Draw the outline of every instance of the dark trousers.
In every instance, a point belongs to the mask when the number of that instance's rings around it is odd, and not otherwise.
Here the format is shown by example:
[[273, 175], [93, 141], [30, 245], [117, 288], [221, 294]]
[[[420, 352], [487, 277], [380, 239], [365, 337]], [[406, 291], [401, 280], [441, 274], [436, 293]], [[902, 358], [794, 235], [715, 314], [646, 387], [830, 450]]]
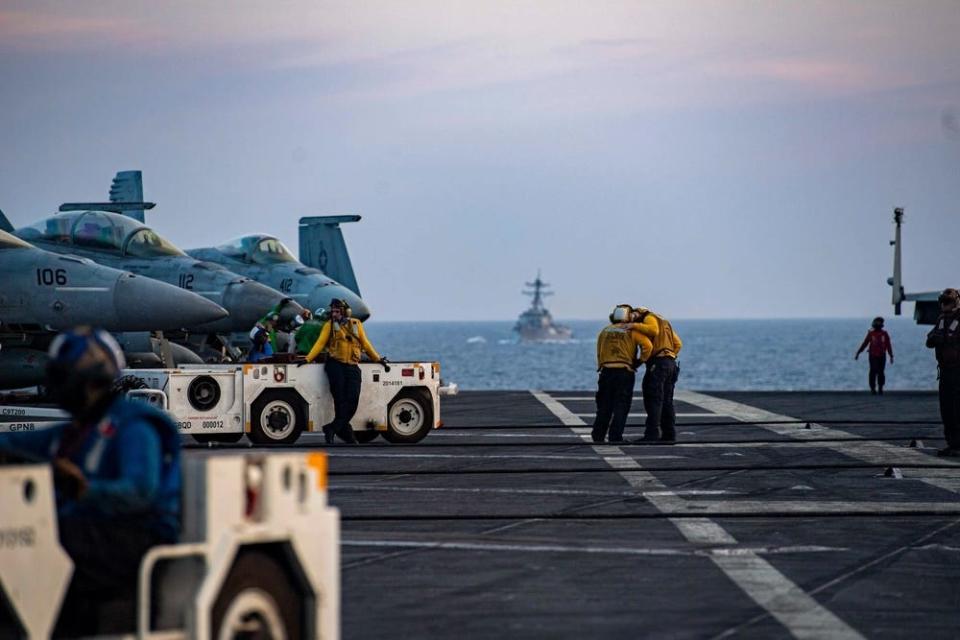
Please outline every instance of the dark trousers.
[[602, 441], [609, 431], [609, 440], [613, 442], [622, 440], [624, 430], [631, 405], [635, 381], [635, 373], [628, 368], [610, 368], [604, 367], [600, 371], [596, 396], [597, 410], [592, 432], [593, 440]]
[[869, 363], [870, 367], [869, 374], [869, 386], [871, 391], [875, 391], [878, 387], [881, 392], [885, 384], [885, 371], [886, 358], [884, 354], [879, 356], [869, 356]]
[[348, 440], [352, 440], [352, 429], [350, 422], [357, 410], [361, 388], [361, 374], [359, 366], [340, 362], [329, 357], [325, 364], [325, 371], [327, 375], [330, 389], [334, 402], [335, 419], [323, 428], [330, 429], [335, 433]]
[[[134, 520], [128, 522], [89, 517], [69, 516], [58, 519], [60, 543], [74, 563], [74, 571], [53, 637], [73, 637], [107, 633], [130, 633], [135, 629], [138, 576], [141, 559], [151, 547], [169, 542], [141, 522]], [[108, 616], [98, 616], [98, 610], [105, 601], [116, 601]]]
[[647, 369], [642, 381], [642, 389], [644, 406], [647, 414], [644, 437], [648, 439], [663, 437], [675, 438], [675, 423], [676, 419], [673, 399], [675, 385], [679, 375], [679, 366], [674, 358], [666, 357], [658, 357], [650, 360], [647, 364]]
[[939, 399], [940, 409], [944, 430], [944, 435], [948, 446], [954, 448], [960, 448], [960, 366], [951, 368], [941, 368], [939, 383]]

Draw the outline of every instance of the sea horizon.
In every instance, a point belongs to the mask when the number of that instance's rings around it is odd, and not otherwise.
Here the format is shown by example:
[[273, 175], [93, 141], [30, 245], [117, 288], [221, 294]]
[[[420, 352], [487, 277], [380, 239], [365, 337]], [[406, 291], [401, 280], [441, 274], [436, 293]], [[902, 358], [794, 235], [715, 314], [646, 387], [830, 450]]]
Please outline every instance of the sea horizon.
[[[685, 345], [679, 357], [681, 372], [678, 388], [709, 391], [714, 390], [840, 391], [867, 390], [868, 361], [865, 353], [856, 362], [853, 356], [868, 331], [871, 318], [787, 319], [677, 319], [671, 321]], [[571, 340], [543, 343], [520, 342], [510, 320], [482, 321], [369, 321], [367, 332], [376, 349], [392, 359], [437, 360], [441, 365], [443, 378], [465, 390], [524, 389], [589, 390], [596, 389], [595, 335], [606, 323], [605, 319], [557, 321], [574, 329]], [[923, 345], [928, 329], [903, 316], [889, 319], [886, 326], [891, 335], [896, 362], [887, 366], [887, 390], [932, 390], [936, 388], [936, 364], [932, 352]]]

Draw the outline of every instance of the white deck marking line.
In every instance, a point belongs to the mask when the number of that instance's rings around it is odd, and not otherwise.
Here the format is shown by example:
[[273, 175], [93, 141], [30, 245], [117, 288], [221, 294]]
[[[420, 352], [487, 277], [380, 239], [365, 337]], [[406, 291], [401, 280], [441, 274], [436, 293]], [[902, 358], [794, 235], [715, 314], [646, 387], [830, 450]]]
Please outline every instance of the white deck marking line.
[[[711, 560], [739, 587], [754, 601], [782, 624], [794, 637], [802, 639], [839, 638], [862, 639], [862, 635], [814, 599], [757, 553], [748, 552], [741, 555], [730, 556], [710, 555]], [[667, 495], [646, 498], [658, 509], [664, 512], [683, 507], [684, 500], [675, 494], [671, 494], [665, 485], [633, 459], [625, 456], [618, 447], [598, 445], [592, 448], [609, 462], [615, 460], [614, 468], [623, 469], [620, 474], [634, 488], [667, 490]], [[671, 518], [673, 524], [691, 543], [709, 545], [737, 544], [736, 539], [718, 524], [706, 518], [685, 519]], [[582, 427], [585, 423], [562, 404], [543, 392], [531, 391], [532, 395], [542, 402], [563, 424], [573, 427]], [[589, 428], [583, 438], [589, 442]]]
[[[798, 420], [793, 417], [775, 413], [751, 406], [697, 392], [683, 390], [676, 392], [676, 399], [698, 406], [704, 409], [721, 411], [727, 415], [741, 421], [760, 423], [753, 426], [801, 441], [812, 438], [831, 437], [851, 438], [858, 436], [849, 432], [824, 426], [811, 422], [811, 429], [806, 429], [797, 425], [763, 424], [770, 421]], [[817, 445], [865, 462], [887, 467], [891, 460], [936, 465], [954, 464], [949, 459], [933, 457], [914, 448], [899, 446], [887, 442], [866, 440], [862, 442], [851, 441], [841, 442], [822, 442]], [[921, 469], [906, 469], [903, 478], [918, 480], [932, 486], [960, 494], [960, 473], [951, 477], [932, 477]], [[960, 472], [960, 463], [956, 468]]]
[[[329, 451], [325, 452], [329, 457], [354, 458], [375, 458], [379, 459], [396, 458], [430, 458], [453, 459], [517, 459], [540, 460], [565, 460], [596, 461], [596, 456], [585, 455], [513, 454], [494, 455], [474, 454], [445, 454], [423, 453], [387, 453], [377, 452], [363, 453]], [[640, 459], [656, 460], [663, 459], [681, 459], [685, 456], [675, 455], [652, 455], [648, 456], [639, 456]]]
[[[885, 502], [881, 501], [855, 502], [837, 500], [833, 501], [797, 500], [744, 500], [686, 500], [680, 510], [669, 513], [701, 513], [705, 515], [722, 514], [744, 514], [761, 516], [767, 513], [790, 513], [799, 515], [809, 513], [845, 513], [870, 514], [881, 510], [885, 514], [924, 512], [940, 515], [960, 515], [960, 502]], [[650, 492], [656, 497], [656, 492]]]
[[[595, 401], [595, 396], [554, 396], [553, 398], [558, 401]], [[643, 396], [641, 395], [634, 395], [632, 400], [642, 400]]]
[[[691, 413], [688, 412], [684, 413], [677, 413], [675, 414], [677, 418], [702, 418], [725, 417], [729, 417], [724, 414], [715, 414], [702, 412], [696, 413]], [[596, 412], [587, 412], [581, 413], [579, 412], [574, 414], [578, 417], [594, 417]], [[627, 417], [647, 417], [647, 413], [629, 413]]]
[[[789, 440], [754, 442], [749, 441], [741, 442], [711, 442], [707, 441], [691, 442], [681, 440], [674, 444], [670, 448], [684, 449], [689, 448], [764, 448], [773, 447], [796, 448], [821, 447], [823, 442], [816, 440], [809, 441], [797, 440]], [[430, 434], [430, 439], [443, 438], [481, 438], [550, 439], [582, 441], [580, 434], [554, 433], [481, 433], [473, 434], [466, 432], [445, 432], [439, 430]], [[545, 443], [545, 447], [554, 444], [558, 447], [570, 446], [567, 442]], [[844, 438], [849, 441], [854, 438], [861, 438], [853, 434], [847, 434]], [[910, 436], [905, 436], [899, 439], [906, 443], [910, 441]], [[677, 425], [689, 427], [690, 423]], [[680, 432], [689, 435], [694, 432]], [[530, 431], [534, 431], [538, 428], [534, 427]], [[314, 434], [302, 434], [305, 436]]]
[[[480, 438], [541, 438], [548, 437], [552, 438], [571, 439], [578, 441], [581, 439], [576, 435], [563, 433], [558, 434], [554, 433], [522, 433], [518, 434], [510, 433], [480, 433], [474, 434], [463, 432], [445, 432], [441, 429], [430, 434], [431, 439], [438, 437]], [[558, 446], [565, 446], [566, 443], [558, 443]], [[535, 431], [538, 427], [531, 427], [531, 431]]]
[[838, 552], [848, 551], [848, 548], [809, 545], [774, 547], [721, 547], [698, 549], [611, 547], [575, 546], [529, 543], [512, 543], [442, 542], [399, 540], [342, 540], [340, 546], [407, 548], [447, 550], [509, 552], [603, 554], [657, 556], [696, 556], [734, 558], [759, 554], [770, 554], [774, 555], [787, 554]]
[[[366, 490], [375, 491], [450, 493], [496, 494], [523, 495], [607, 497], [639, 498], [666, 492], [604, 491], [550, 489], [515, 489], [468, 487], [464, 488], [452, 487], [417, 487], [374, 484], [344, 484], [330, 483], [329, 488], [338, 490]], [[730, 495], [736, 493], [728, 490], [700, 490], [695, 489], [676, 491], [676, 495]]]

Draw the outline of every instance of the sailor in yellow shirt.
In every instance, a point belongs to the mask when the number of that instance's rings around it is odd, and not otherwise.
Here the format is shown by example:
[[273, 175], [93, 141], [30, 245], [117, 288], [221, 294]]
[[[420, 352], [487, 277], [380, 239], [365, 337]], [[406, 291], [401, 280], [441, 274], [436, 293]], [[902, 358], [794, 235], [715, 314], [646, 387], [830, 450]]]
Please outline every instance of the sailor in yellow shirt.
[[591, 436], [594, 442], [602, 442], [609, 434], [609, 442], [622, 442], [624, 429], [632, 402], [637, 362], [644, 360], [651, 353], [652, 343], [641, 330], [640, 325], [632, 323], [632, 308], [628, 305], [618, 305], [609, 316], [611, 324], [600, 331], [597, 340], [598, 390], [596, 394], [597, 409]]
[[675, 386], [679, 375], [679, 366], [676, 360], [683, 345], [669, 321], [645, 308], [634, 308], [633, 320], [646, 337], [650, 339], [652, 344], [650, 356], [645, 359], [646, 369], [641, 385], [645, 410], [647, 414], [644, 437], [636, 442], [641, 443], [661, 442], [670, 444], [676, 441], [676, 418], [673, 399]]
[[347, 443], [357, 443], [350, 422], [357, 410], [361, 388], [361, 375], [359, 365], [361, 352], [365, 352], [375, 363], [383, 360], [367, 338], [361, 322], [349, 316], [349, 305], [338, 299], [332, 299], [330, 305], [330, 318], [324, 325], [317, 339], [306, 358], [306, 362], [312, 362], [326, 349], [328, 355], [324, 366], [334, 403], [334, 420], [323, 427], [326, 443], [332, 443], [335, 434]]

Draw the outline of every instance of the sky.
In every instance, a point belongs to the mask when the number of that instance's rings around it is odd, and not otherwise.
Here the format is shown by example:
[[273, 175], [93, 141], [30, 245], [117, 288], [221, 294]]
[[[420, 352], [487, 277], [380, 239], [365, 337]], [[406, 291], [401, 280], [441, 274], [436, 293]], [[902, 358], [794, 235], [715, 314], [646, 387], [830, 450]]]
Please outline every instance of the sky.
[[214, 245], [244, 233], [273, 232], [296, 251], [299, 216], [356, 213], [363, 221], [343, 227], [363, 295], [378, 320], [480, 320], [513, 318], [528, 304], [521, 290], [540, 268], [557, 293], [548, 303], [556, 318], [598, 318], [620, 301], [647, 306], [674, 318], [856, 317], [890, 313], [892, 210], [904, 206], [904, 281], [908, 291], [960, 286], [956, 255], [960, 223], [960, 2], [942, 2], [629, 2], [497, 1], [191, 2], [0, 0], [0, 207], [17, 226], [48, 216], [63, 201], [104, 199], [116, 170], [142, 169], [146, 199], [159, 203], [147, 222], [182, 248]]

